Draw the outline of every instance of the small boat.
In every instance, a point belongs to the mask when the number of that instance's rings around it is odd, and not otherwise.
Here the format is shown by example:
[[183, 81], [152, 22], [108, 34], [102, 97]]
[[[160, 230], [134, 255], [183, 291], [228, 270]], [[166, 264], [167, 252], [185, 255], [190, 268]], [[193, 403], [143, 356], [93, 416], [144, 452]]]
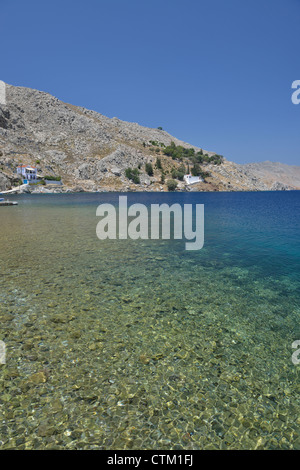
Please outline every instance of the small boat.
[[4, 198], [0, 198], [0, 207], [3, 206], [7, 206], [18, 205], [18, 202], [6, 200]]

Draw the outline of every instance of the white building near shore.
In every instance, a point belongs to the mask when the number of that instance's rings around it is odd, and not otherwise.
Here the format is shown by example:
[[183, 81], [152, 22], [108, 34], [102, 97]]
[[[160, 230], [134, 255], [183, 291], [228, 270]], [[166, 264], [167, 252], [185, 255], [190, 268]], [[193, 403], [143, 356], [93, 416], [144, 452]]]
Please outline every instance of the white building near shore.
[[28, 184], [37, 182], [37, 168], [25, 165], [23, 165], [18, 167], [17, 168], [17, 174], [18, 174], [22, 177], [23, 181], [24, 184]]
[[203, 179], [201, 177], [197, 176], [193, 176], [190, 174], [186, 174], [188, 175], [184, 175], [184, 179], [185, 183], [189, 185], [191, 184], [200, 183], [198, 182], [203, 182]]

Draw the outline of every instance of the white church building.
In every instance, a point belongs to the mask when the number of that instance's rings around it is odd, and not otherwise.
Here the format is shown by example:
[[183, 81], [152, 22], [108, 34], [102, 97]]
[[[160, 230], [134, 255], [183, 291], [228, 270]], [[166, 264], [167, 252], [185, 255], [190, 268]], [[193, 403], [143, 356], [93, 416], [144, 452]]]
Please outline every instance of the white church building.
[[189, 185], [191, 184], [200, 183], [198, 182], [203, 182], [203, 179], [201, 177], [197, 176], [193, 176], [190, 174], [186, 174], [185, 176], [184, 174], [184, 179], [185, 183]]

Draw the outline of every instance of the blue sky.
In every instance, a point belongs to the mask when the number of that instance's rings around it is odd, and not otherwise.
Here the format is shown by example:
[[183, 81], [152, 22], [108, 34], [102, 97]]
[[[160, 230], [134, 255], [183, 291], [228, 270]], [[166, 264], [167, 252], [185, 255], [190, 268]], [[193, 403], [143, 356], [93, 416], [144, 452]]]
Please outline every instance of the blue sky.
[[49, 92], [63, 101], [93, 109], [105, 115], [151, 127], [161, 126], [171, 134], [187, 142], [221, 154], [238, 163], [268, 160], [300, 165], [300, 106], [291, 104], [292, 82], [300, 79], [300, 0], [94, 0], [55, 0], [49, 1], [25, 0], [0, 0], [0, 33], [1, 45], [0, 78], [10, 84], [29, 87]]

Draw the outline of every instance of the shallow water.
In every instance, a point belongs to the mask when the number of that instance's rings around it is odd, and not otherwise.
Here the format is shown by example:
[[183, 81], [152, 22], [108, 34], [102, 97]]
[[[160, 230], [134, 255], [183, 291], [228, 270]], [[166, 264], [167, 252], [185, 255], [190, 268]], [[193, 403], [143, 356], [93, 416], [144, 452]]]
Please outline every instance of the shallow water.
[[300, 192], [273, 193], [220, 193], [128, 194], [129, 202], [156, 203], [203, 203], [205, 207], [205, 245], [201, 251], [185, 251], [182, 240], [99, 240], [96, 236], [96, 207], [103, 202], [118, 202], [118, 194], [35, 195], [15, 197], [19, 206], [0, 208], [1, 243], [0, 248], [0, 339], [6, 344], [6, 364], [0, 366], [0, 449], [300, 449], [299, 367], [292, 362], [292, 342], [300, 339], [299, 316], [300, 312], [299, 229]]

